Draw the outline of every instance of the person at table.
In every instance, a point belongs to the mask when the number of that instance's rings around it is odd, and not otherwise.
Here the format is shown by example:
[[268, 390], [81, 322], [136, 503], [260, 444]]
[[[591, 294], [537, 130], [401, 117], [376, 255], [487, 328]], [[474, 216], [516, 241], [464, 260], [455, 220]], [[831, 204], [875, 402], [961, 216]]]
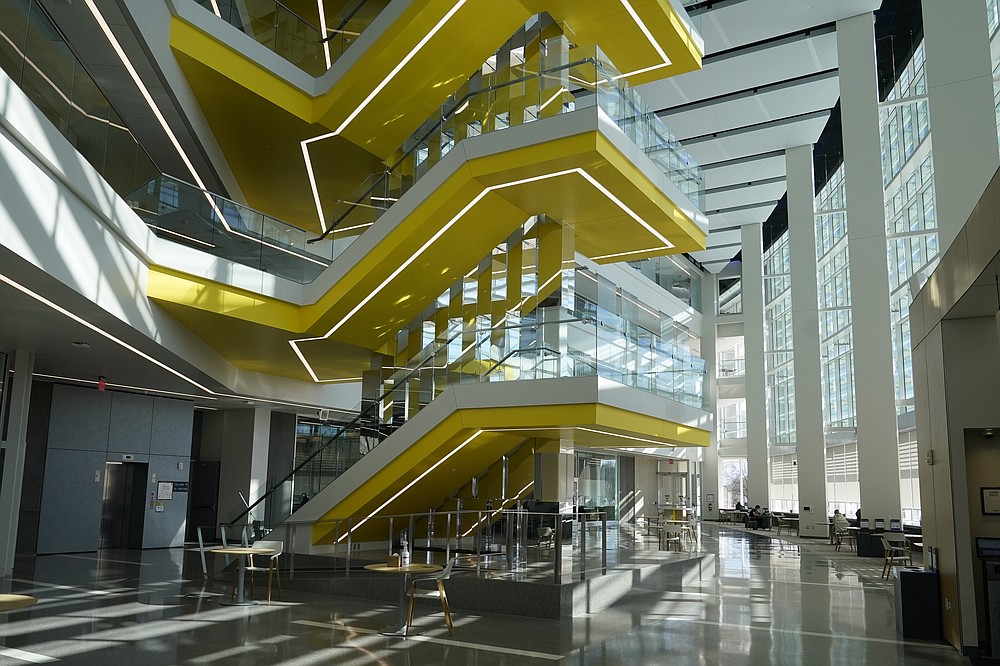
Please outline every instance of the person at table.
[[745, 511], [745, 508], [738, 500], [735, 505], [734, 511], [739, 512]]
[[745, 526], [748, 530], [752, 526], [755, 530], [759, 528], [759, 519], [761, 515], [761, 508], [759, 504], [754, 506], [746, 516]]
[[845, 532], [849, 526], [849, 520], [836, 508], [833, 517], [833, 525], [835, 533], [840, 532]]

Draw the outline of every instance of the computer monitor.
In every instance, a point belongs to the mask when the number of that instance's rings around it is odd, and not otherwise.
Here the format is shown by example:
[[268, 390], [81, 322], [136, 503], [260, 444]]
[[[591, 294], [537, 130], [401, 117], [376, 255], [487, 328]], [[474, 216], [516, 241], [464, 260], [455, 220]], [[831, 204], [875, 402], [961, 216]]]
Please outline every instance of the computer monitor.
[[890, 519], [890, 531], [897, 532], [902, 531], [902, 526], [901, 519], [897, 519], [893, 518], [894, 519]]
[[874, 518], [874, 528], [875, 532], [885, 532], [885, 520], [882, 518]]
[[863, 517], [860, 521], [859, 527], [862, 531], [866, 531], [866, 532], [870, 530], [870, 526], [869, 519]]
[[978, 559], [985, 560], [1000, 560], [1000, 538], [977, 537], [976, 542]]

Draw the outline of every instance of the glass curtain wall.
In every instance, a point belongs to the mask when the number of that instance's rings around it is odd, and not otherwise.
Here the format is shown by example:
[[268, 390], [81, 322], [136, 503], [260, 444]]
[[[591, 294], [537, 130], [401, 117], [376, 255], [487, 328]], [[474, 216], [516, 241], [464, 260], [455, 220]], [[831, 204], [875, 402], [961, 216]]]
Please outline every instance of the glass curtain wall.
[[790, 265], [788, 234], [786, 231], [763, 255], [765, 318], [765, 348], [768, 432], [769, 445], [786, 445], [795, 443], [795, 418]]
[[904, 521], [920, 524], [919, 478], [909, 462], [917, 450], [913, 425], [914, 403], [909, 311], [913, 296], [938, 264], [939, 256], [929, 109], [924, 64], [925, 53], [922, 41], [914, 49], [912, 58], [900, 71], [895, 85], [880, 104], [881, 141], [887, 250], [896, 406], [899, 423], [898, 444], [901, 504]]
[[[786, 450], [796, 442], [795, 418], [790, 263], [788, 234], [786, 230], [763, 254], [765, 321], [766, 404], [769, 448], [779, 446]], [[771, 454], [769, 458], [770, 505], [772, 510], [797, 511], [798, 503], [796, 454]]]
[[578, 479], [578, 492], [580, 505], [607, 511], [609, 520], [617, 519], [616, 512], [618, 493], [618, 459], [616, 455], [590, 452], [576, 452], [576, 475]]
[[799, 512], [797, 466], [797, 453], [792, 453], [770, 455], [770, 507], [771, 511], [794, 512]]
[[[844, 167], [842, 164], [831, 176], [814, 200], [816, 232], [817, 272], [822, 384], [821, 388], [824, 422], [824, 436], [827, 455], [827, 483], [828, 513], [860, 501], [860, 486], [858, 476], [856, 432], [856, 411], [851, 302]], [[846, 457], [843, 452], [847, 446], [853, 447], [853, 457]]]
[[720, 457], [719, 464], [719, 508], [732, 508], [738, 502], [744, 505], [748, 505], [748, 466], [746, 457]]
[[998, 131], [998, 138], [1000, 138], [1000, 2], [996, 0], [986, 0], [987, 8], [987, 25], [989, 33], [994, 80], [994, 100]]

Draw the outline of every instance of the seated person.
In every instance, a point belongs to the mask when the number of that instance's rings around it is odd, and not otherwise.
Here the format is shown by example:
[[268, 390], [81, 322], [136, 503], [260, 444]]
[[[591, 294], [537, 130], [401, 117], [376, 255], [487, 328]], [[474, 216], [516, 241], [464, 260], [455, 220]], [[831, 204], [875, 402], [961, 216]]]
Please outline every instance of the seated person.
[[846, 532], [849, 525], [848, 519], [837, 509], [835, 509], [834, 515], [832, 521], [835, 533], [841, 533]]
[[752, 527], [754, 529], [759, 529], [759, 519], [761, 515], [761, 508], [759, 504], [754, 506], [754, 508], [750, 510], [746, 517], [745, 526], [748, 529]]
[[758, 527], [764, 529], [770, 530], [772, 526], [772, 519], [773, 517], [768, 508], [763, 508], [761, 514], [758, 518]]
[[744, 511], [745, 509], [742, 504], [738, 501], [737, 501], [735, 505], [735, 506], [734, 510], [740, 512], [740, 511]]

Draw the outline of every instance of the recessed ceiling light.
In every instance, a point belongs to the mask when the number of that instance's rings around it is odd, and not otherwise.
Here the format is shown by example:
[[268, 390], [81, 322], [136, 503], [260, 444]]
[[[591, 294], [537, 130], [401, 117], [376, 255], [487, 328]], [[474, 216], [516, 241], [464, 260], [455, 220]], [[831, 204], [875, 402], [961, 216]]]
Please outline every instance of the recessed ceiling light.
[[75, 341], [70, 344], [75, 348], [80, 349], [90, 349], [90, 344], [86, 342], [82, 341]]

